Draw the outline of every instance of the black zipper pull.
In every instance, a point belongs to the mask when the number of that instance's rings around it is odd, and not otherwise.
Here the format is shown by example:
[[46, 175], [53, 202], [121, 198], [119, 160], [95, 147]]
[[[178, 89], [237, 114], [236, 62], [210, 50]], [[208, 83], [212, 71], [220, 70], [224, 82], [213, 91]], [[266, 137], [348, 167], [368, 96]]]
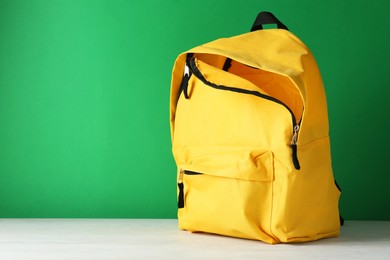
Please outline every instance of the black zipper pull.
[[178, 179], [178, 186], [179, 190], [178, 199], [178, 208], [184, 208], [184, 192], [183, 175], [183, 171], [181, 168], [180, 171]]
[[297, 154], [297, 144], [296, 146], [298, 136], [298, 132], [300, 128], [300, 126], [299, 125], [295, 125], [293, 131], [294, 129], [294, 131], [291, 143], [292, 153], [292, 159], [295, 169], [299, 170], [300, 168], [300, 166]]
[[185, 98], [188, 99], [189, 99], [188, 90], [188, 86], [189, 80], [191, 76], [191, 73], [187, 64], [187, 62], [185, 65], [183, 77], [180, 86], [180, 92], [183, 92]]

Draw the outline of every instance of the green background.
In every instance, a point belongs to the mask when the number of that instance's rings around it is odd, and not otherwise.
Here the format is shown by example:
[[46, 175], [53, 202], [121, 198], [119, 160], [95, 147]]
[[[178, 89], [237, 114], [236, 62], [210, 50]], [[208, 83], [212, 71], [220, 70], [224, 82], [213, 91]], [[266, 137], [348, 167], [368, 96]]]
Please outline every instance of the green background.
[[262, 10], [272, 11], [299, 37], [307, 44], [314, 54], [321, 70], [328, 98], [333, 164], [335, 175], [343, 190], [340, 207], [345, 219], [390, 220], [390, 188], [388, 114], [390, 110], [390, 73], [388, 63], [390, 59], [388, 24], [389, 1], [330, 1], [188, 0], [110, 0], [104, 1], [94, 0], [0, 0], [0, 217], [172, 218], [176, 216], [176, 195], [175, 166], [171, 153], [169, 125], [169, 93], [171, 72], [174, 60], [179, 53], [202, 43], [247, 32], [258, 12]]

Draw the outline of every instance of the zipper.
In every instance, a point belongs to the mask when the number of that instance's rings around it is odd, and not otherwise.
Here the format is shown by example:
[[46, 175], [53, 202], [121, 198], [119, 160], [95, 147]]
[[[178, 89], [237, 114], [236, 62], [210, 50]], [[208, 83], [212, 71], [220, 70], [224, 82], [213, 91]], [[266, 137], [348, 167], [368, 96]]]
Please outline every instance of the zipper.
[[300, 128], [300, 124], [295, 124], [293, 130], [293, 134], [291, 143], [292, 153], [292, 158], [295, 169], [299, 170], [300, 168], [299, 159], [298, 161], [297, 152], [297, 144], [298, 132]]
[[189, 99], [189, 95], [188, 90], [189, 81], [192, 75], [192, 73], [188, 65], [190, 60], [192, 59], [193, 55], [192, 53], [188, 53], [186, 57], [184, 71], [181, 83], [179, 88], [180, 90], [180, 94], [179, 92], [178, 98], [178, 100], [180, 96], [182, 92], [183, 92], [185, 99]]
[[178, 195], [178, 208], [184, 208], [184, 190], [183, 175], [201, 175], [202, 173], [191, 171], [181, 169], [179, 170], [178, 181], [177, 180], [179, 192]]
[[209, 81], [205, 78], [196, 65], [195, 57], [190, 57], [192, 58], [187, 59], [186, 65], [189, 69], [192, 74], [206, 85], [220, 90], [225, 90], [234, 92], [239, 93], [253, 95], [279, 104], [285, 107], [291, 114], [293, 130], [291, 143], [290, 145], [292, 152], [292, 161], [295, 169], [299, 170], [300, 166], [297, 154], [297, 142], [298, 134], [301, 122], [297, 123], [295, 116], [291, 109], [285, 104], [281, 101], [271, 96], [263, 94], [257, 91], [249, 90], [233, 87], [221, 85], [216, 84]]
[[178, 208], [184, 208], [184, 192], [183, 175], [184, 171], [181, 169], [180, 168], [178, 179], [178, 187], [179, 191], [178, 196]]
[[190, 69], [189, 68], [186, 61], [184, 72], [181, 83], [179, 89], [179, 98], [181, 93], [183, 92], [185, 98], [188, 99], [189, 99], [188, 90], [188, 86], [191, 75]]
[[186, 175], [202, 175], [203, 173], [196, 172], [187, 170], [183, 170], [183, 173]]

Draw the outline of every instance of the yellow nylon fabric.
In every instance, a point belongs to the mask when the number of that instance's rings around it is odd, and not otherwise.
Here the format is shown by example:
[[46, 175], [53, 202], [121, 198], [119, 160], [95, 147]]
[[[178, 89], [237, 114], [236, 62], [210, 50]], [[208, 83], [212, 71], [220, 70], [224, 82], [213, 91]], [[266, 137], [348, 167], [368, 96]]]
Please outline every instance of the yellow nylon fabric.
[[[170, 110], [172, 149], [178, 169], [178, 182], [183, 184], [184, 207], [178, 210], [179, 228], [195, 232], [206, 232], [257, 240], [272, 244], [279, 243], [304, 242], [339, 235], [339, 223], [338, 202], [340, 193], [334, 183], [331, 161], [326, 98], [320, 74], [313, 56], [305, 45], [295, 36], [286, 30], [272, 29], [257, 31], [229, 38], [216, 40], [183, 53], [176, 60], [172, 76]], [[203, 80], [193, 73], [189, 81], [187, 91], [189, 98], [185, 98], [179, 88], [183, 77], [187, 53], [193, 53], [193, 66], [202, 76]], [[293, 165], [291, 144], [294, 134], [293, 116], [300, 129], [296, 134], [297, 154], [301, 168], [297, 170]], [[228, 72], [221, 70], [227, 57], [233, 60], [232, 65]]]

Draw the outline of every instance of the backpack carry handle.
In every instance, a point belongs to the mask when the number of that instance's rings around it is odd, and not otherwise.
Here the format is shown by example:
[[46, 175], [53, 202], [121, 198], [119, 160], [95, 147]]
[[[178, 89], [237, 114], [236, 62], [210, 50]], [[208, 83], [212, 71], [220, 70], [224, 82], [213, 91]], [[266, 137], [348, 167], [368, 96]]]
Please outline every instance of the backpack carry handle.
[[270, 12], [260, 12], [257, 17], [251, 29], [251, 31], [261, 30], [263, 29], [263, 25], [268, 24], [276, 24], [277, 26], [277, 28], [282, 29], [288, 30], [287, 26], [285, 25], [279, 20]]
[[[259, 13], [255, 20], [251, 29], [251, 32], [258, 30], [262, 30], [263, 29], [263, 25], [268, 24], [276, 24], [279, 29], [283, 29], [288, 30], [287, 26], [285, 25], [279, 20], [270, 12], [269, 12], [264, 11]], [[225, 62], [222, 69], [227, 72], [231, 66], [232, 62], [232, 58], [226, 58]]]

